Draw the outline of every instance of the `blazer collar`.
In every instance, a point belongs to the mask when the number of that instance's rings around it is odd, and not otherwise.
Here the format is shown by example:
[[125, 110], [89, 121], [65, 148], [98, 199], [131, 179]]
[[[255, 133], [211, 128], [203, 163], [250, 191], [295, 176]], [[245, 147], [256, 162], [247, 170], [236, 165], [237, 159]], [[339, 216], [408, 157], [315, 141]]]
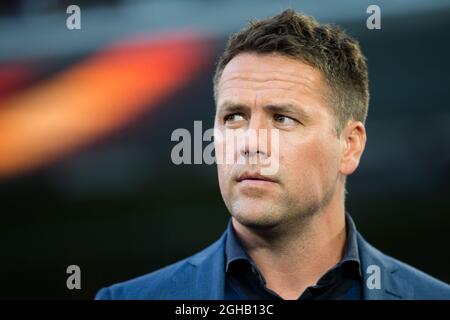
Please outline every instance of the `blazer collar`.
[[[387, 256], [371, 245], [358, 233], [358, 243], [360, 252], [361, 264], [363, 275], [362, 291], [364, 300], [388, 300], [409, 299], [408, 295], [404, 293], [413, 293], [412, 286], [406, 281], [401, 281], [399, 274], [399, 269], [397, 265], [393, 263], [392, 258]], [[371, 282], [371, 276], [373, 276], [374, 272], [379, 272], [380, 280], [380, 287], [371, 289], [367, 282]]]
[[[357, 238], [360, 264], [362, 275], [362, 292], [364, 300], [378, 300], [409, 299], [403, 292], [412, 292], [412, 287], [406, 282], [401, 280], [397, 273], [398, 267], [393, 263], [391, 259], [372, 246], [357, 231]], [[195, 267], [192, 292], [192, 296], [199, 299], [224, 299], [225, 277], [225, 251], [227, 235], [227, 229], [221, 237], [211, 245], [202, 251], [188, 258], [187, 262]], [[368, 284], [371, 280], [374, 271], [379, 272], [380, 282], [380, 288], [371, 288]]]

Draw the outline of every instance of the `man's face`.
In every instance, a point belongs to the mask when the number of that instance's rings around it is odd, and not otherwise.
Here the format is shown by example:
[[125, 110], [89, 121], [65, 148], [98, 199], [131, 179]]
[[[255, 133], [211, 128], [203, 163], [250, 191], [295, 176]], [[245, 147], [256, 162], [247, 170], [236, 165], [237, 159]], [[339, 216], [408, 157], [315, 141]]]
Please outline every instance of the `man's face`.
[[[311, 215], [328, 202], [333, 194], [338, 180], [341, 151], [339, 139], [335, 133], [335, 118], [325, 99], [325, 82], [320, 71], [298, 60], [275, 54], [266, 54], [242, 53], [232, 59], [226, 66], [217, 87], [217, 109], [214, 128], [226, 138], [225, 130], [241, 129], [245, 133], [254, 130], [266, 129], [269, 137], [271, 130], [277, 129], [279, 136], [279, 170], [273, 175], [266, 175], [271, 181], [260, 180], [254, 173], [261, 173], [261, 166], [257, 164], [218, 163], [218, 171], [219, 183], [223, 199], [229, 211], [241, 224], [256, 228], [264, 228], [291, 223], [296, 219]], [[254, 157], [271, 155], [275, 141], [269, 141], [264, 147], [257, 143], [234, 149], [235, 156]], [[216, 150], [225, 150], [230, 141], [224, 138], [215, 140]], [[251, 178], [245, 179], [245, 173]]]

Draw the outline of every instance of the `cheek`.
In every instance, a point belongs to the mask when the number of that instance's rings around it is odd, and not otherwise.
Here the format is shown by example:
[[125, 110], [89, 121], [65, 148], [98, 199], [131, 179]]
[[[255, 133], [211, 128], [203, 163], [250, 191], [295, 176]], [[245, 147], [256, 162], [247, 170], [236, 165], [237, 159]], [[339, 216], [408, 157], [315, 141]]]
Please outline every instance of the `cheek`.
[[219, 184], [221, 188], [225, 187], [226, 185], [228, 173], [227, 175], [227, 166], [223, 164], [217, 164], [217, 168]]
[[293, 143], [285, 143], [280, 146], [280, 159], [284, 177], [288, 182], [292, 188], [297, 190], [303, 188], [315, 188], [327, 184], [331, 176], [334, 175], [337, 169], [334, 152], [326, 141], [315, 139], [315, 140]]
[[222, 195], [226, 196], [229, 195], [232, 190], [233, 178], [233, 169], [232, 165], [222, 164], [217, 163], [217, 169], [219, 186], [221, 191]]
[[[230, 138], [227, 134], [226, 130], [222, 128], [217, 128], [217, 124], [214, 130], [214, 143], [216, 163], [221, 165], [233, 163], [236, 159], [236, 150], [237, 146], [235, 141], [237, 139]], [[225, 171], [230, 169], [222, 168], [221, 171]]]
[[227, 199], [229, 196], [230, 190], [229, 179], [227, 179], [226, 165], [218, 164], [217, 165], [218, 180], [220, 192], [222, 196], [222, 198]]

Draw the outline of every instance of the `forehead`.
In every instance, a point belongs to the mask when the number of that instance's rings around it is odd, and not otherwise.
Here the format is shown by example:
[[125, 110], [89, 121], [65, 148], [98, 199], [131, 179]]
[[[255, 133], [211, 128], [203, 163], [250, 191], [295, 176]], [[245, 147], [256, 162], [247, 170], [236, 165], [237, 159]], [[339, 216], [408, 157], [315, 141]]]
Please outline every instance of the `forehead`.
[[225, 67], [217, 87], [217, 100], [219, 108], [223, 99], [230, 100], [252, 100], [272, 100], [280, 97], [301, 102], [307, 100], [318, 100], [315, 102], [322, 103], [325, 101], [324, 96], [324, 81], [321, 72], [317, 69], [299, 60], [278, 54], [267, 54], [241, 53], [232, 59]]

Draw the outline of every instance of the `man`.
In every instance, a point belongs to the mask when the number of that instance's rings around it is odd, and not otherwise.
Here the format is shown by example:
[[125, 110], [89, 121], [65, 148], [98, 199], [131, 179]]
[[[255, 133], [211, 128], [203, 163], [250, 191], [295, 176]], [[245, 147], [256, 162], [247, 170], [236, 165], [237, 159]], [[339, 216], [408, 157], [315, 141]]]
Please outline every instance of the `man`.
[[[228, 163], [218, 162], [218, 176], [222, 196], [231, 216], [227, 229], [220, 239], [204, 250], [186, 259], [144, 276], [100, 290], [96, 298], [101, 299], [450, 299], [450, 286], [384, 254], [367, 243], [357, 231], [352, 219], [345, 209], [346, 177], [356, 171], [366, 143], [365, 123], [369, 102], [367, 65], [358, 43], [337, 27], [320, 24], [313, 19], [291, 10], [287, 10], [271, 18], [254, 22], [231, 37], [223, 54], [218, 61], [214, 82], [216, 105], [215, 132], [223, 138], [214, 139], [218, 156], [231, 142], [225, 137], [227, 130], [244, 132], [244, 137], [252, 130], [277, 131], [276, 141], [272, 138], [264, 143], [248, 141], [232, 151], [234, 159], [260, 160]], [[262, 173], [261, 159], [270, 159], [273, 155], [276, 144], [278, 169], [271, 175]]]

